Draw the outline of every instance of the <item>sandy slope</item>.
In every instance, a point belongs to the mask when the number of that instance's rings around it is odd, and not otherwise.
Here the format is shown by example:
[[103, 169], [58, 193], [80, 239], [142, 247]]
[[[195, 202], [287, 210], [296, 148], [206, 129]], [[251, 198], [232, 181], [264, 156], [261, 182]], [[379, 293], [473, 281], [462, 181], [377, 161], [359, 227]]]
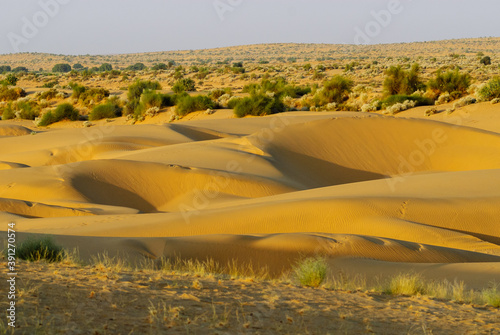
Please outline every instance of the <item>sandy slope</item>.
[[332, 269], [371, 275], [416, 269], [429, 277], [461, 277], [478, 287], [500, 276], [500, 136], [493, 124], [485, 122], [498, 110], [486, 107], [480, 114], [477, 123], [489, 125], [472, 129], [475, 110], [468, 110], [466, 126], [449, 119], [438, 121], [354, 113], [287, 113], [277, 116], [245, 119], [207, 118], [171, 124], [125, 126], [111, 123], [89, 128], [52, 128], [32, 133], [31, 129], [11, 123], [0, 124], [0, 229], [5, 230], [7, 222], [14, 221], [19, 232], [54, 235], [57, 241], [69, 248], [78, 247], [84, 258], [100, 252], [125, 253], [134, 258], [182, 255], [187, 258], [213, 258], [223, 263], [233, 259], [268, 267], [275, 274], [287, 269], [299, 256], [321, 254], [329, 256]]

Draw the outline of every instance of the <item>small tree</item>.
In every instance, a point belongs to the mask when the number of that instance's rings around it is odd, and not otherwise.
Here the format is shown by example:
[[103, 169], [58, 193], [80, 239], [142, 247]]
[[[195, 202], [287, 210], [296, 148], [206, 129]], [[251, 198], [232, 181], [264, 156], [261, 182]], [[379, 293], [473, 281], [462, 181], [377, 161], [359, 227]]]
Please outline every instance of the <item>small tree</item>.
[[146, 69], [146, 66], [142, 63], [135, 63], [135, 64], [128, 67], [127, 66], [127, 70], [136, 71], [140, 71]]
[[62, 64], [57, 64], [52, 68], [52, 72], [57, 72], [66, 73], [71, 71], [72, 70], [70, 65], [69, 64], [65, 64], [61, 63]]
[[77, 63], [73, 65], [73, 69], [76, 70], [80, 70], [84, 68], [82, 64], [78, 63]]
[[450, 70], [444, 73], [440, 70], [437, 71], [435, 78], [430, 80], [427, 86], [432, 90], [438, 95], [446, 92], [450, 93], [453, 97], [458, 98], [466, 94], [471, 82], [471, 78], [469, 74], [465, 73], [462, 73], [458, 69]]
[[10, 72], [12, 70], [10, 66], [6, 65], [2, 66], [0, 66], [0, 73]]

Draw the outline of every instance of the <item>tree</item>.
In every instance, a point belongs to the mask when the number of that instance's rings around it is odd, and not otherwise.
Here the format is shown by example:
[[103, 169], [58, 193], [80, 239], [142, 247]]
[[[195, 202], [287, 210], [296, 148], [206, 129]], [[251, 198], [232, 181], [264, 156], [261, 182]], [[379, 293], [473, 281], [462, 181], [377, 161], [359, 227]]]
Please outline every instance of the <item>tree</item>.
[[11, 71], [11, 67], [7, 65], [3, 66], [0, 66], [0, 73], [9, 72]]
[[52, 72], [57, 72], [66, 73], [71, 71], [71, 66], [69, 64], [61, 63], [62, 64], [57, 64], [52, 68]]
[[82, 64], [78, 63], [77, 63], [73, 65], [73, 69], [76, 70], [80, 70], [84, 68]]

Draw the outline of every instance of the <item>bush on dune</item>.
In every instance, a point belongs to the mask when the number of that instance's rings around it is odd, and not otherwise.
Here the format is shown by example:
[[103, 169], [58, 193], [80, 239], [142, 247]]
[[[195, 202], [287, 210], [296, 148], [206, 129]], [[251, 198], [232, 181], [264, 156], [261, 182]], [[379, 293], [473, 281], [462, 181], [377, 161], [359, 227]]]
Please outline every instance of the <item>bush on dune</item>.
[[458, 69], [450, 70], [444, 73], [440, 70], [437, 70], [436, 77], [430, 80], [428, 84], [428, 88], [433, 91], [436, 96], [438, 96], [446, 92], [451, 93], [449, 94], [455, 98], [459, 98], [466, 94], [471, 83], [471, 76], [466, 73], [462, 73]]
[[384, 93], [387, 95], [410, 95], [419, 90], [424, 88], [425, 86], [420, 79], [420, 66], [415, 62], [409, 70], [405, 70], [400, 66], [392, 66], [385, 71], [386, 76], [383, 83]]
[[478, 93], [478, 97], [483, 101], [489, 101], [500, 98], [500, 77], [497, 76], [492, 79], [485, 85], [480, 89]]
[[53, 123], [66, 119], [73, 121], [77, 120], [79, 116], [78, 111], [70, 104], [66, 103], [60, 105], [53, 111], [49, 111], [42, 116], [42, 118], [38, 124], [41, 126], [47, 126]]
[[94, 121], [94, 120], [98, 120], [106, 118], [113, 118], [117, 117], [121, 115], [122, 109], [118, 104], [111, 102], [107, 102], [107, 103], [96, 106], [92, 109], [92, 111], [89, 115], [89, 120]]
[[207, 96], [200, 96], [202, 95], [194, 96], [184, 95], [176, 98], [176, 114], [180, 116], [184, 116], [192, 112], [196, 111], [200, 111], [213, 108], [215, 107], [215, 103]]
[[281, 100], [277, 97], [272, 97], [265, 95], [260, 94], [249, 97], [242, 98], [236, 101], [234, 107], [234, 114], [240, 118], [248, 115], [259, 116], [280, 113], [286, 111], [286, 107]]

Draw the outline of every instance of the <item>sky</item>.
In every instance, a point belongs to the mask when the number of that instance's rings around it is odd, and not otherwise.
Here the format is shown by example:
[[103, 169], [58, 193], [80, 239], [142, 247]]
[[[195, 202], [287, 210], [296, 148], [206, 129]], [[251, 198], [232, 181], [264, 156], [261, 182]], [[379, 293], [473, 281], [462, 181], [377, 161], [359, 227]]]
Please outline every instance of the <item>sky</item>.
[[462, 38], [500, 36], [500, 22], [498, 15], [500, 4], [498, 0], [236, 0], [0, 0], [0, 54], [23, 52], [38, 52], [73, 55], [98, 54], [114, 54], [144, 52], [200, 49], [252, 44], [272, 43], [380, 44]]

